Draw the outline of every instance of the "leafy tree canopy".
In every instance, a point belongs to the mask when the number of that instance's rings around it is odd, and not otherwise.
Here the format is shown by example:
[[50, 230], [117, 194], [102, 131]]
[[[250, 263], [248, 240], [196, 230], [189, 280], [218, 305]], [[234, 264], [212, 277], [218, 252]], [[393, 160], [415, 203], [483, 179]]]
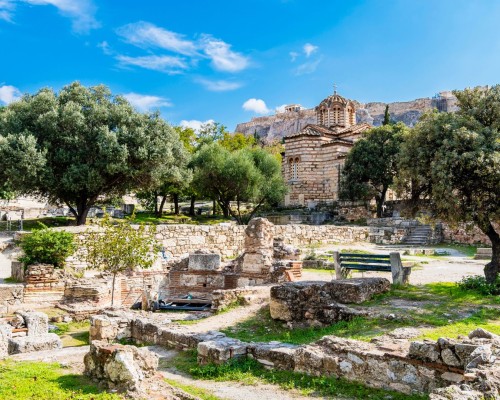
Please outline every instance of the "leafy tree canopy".
[[[255, 213], [263, 204], [268, 203], [272, 204], [281, 201], [286, 191], [286, 187], [281, 175], [281, 167], [276, 158], [261, 148], [246, 148], [231, 152], [216, 142], [209, 145], [204, 145], [195, 156], [192, 163], [195, 169], [193, 183], [198, 192], [208, 197], [215, 198], [226, 216], [232, 215], [241, 224], [252, 218]], [[248, 213], [244, 213], [239, 209], [242, 201], [253, 203], [253, 209]]]
[[424, 115], [408, 137], [402, 149], [400, 165], [401, 169], [400, 187], [405, 188], [416, 198], [430, 200], [430, 206], [436, 217], [450, 222], [473, 221], [491, 239], [493, 250], [492, 262], [485, 267], [485, 276], [489, 283], [494, 282], [499, 272], [500, 256], [500, 237], [498, 231], [500, 216], [500, 85], [487, 89], [470, 89], [454, 92], [458, 100], [459, 111], [455, 113], [440, 113], [434, 112]]
[[377, 205], [377, 216], [381, 217], [387, 191], [393, 183], [397, 170], [397, 159], [401, 144], [409, 129], [403, 123], [383, 125], [370, 130], [363, 138], [356, 142], [347, 156], [341, 176], [340, 198], [348, 200], [370, 200], [375, 198]]
[[232, 134], [228, 132], [224, 132], [222, 139], [219, 141], [220, 145], [230, 151], [234, 151], [253, 147], [257, 145], [257, 142], [254, 136], [247, 136], [241, 133], [236, 133]]
[[0, 115], [0, 174], [14, 189], [27, 194], [42, 195], [57, 203], [66, 204], [77, 219], [77, 224], [84, 224], [89, 209], [100, 196], [122, 195], [127, 191], [156, 184], [177, 162], [184, 152], [177, 133], [156, 114], [137, 113], [123, 97], [113, 96], [105, 86], [84, 87], [76, 81], [57, 93], [49, 89], [43, 89], [34, 95], [26, 95], [20, 100], [9, 105]]

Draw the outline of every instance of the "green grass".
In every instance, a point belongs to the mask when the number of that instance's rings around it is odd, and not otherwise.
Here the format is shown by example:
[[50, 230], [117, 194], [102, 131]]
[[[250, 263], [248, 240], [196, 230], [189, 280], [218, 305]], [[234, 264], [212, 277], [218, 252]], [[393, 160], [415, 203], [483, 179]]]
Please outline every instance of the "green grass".
[[53, 227], [68, 226], [75, 225], [75, 219], [70, 217], [43, 217], [45, 218], [33, 219], [27, 219], [23, 221], [23, 230], [27, 231], [31, 231], [35, 229], [41, 229], [40, 223], [41, 223], [48, 227]]
[[441, 337], [455, 338], [460, 335], [466, 336], [473, 330], [477, 328], [482, 328], [500, 336], [500, 310], [485, 309], [481, 309], [469, 317], [462, 320], [444, 324], [445, 325], [435, 328], [425, 329], [417, 339], [429, 339], [436, 340]]
[[201, 224], [205, 225], [216, 224], [223, 222], [227, 222], [232, 220], [229, 218], [225, 218], [221, 216], [212, 216], [202, 215], [190, 216], [182, 214], [181, 215], [169, 214], [165, 214], [161, 217], [157, 217], [154, 213], [148, 212], [137, 212], [135, 216], [134, 222], [137, 223], [160, 224], [169, 224], [167, 223], [176, 224], [182, 223], [185, 224]]
[[376, 400], [390, 399], [395, 400], [425, 400], [429, 396], [417, 395], [407, 395], [391, 391], [366, 387], [362, 384], [332, 377], [315, 377], [304, 374], [286, 371], [268, 370], [262, 367], [257, 361], [250, 359], [242, 359], [234, 360], [222, 365], [214, 365], [198, 366], [196, 362], [196, 351], [182, 352], [173, 361], [174, 366], [180, 371], [191, 374], [196, 379], [219, 381], [234, 381], [249, 385], [254, 385], [261, 382], [280, 386], [283, 390], [298, 390], [303, 396], [326, 397], [341, 397], [347, 399], [359, 399], [364, 398]]
[[182, 390], [187, 393], [191, 395], [195, 396], [203, 400], [220, 400], [220, 398], [214, 395], [208, 391], [191, 385], [182, 384], [172, 379], [164, 378], [165, 381], [172, 386]]
[[22, 281], [16, 280], [16, 279], [12, 277], [7, 277], [9, 278], [4, 278], [4, 283], [10, 284], [21, 283], [22, 283]]
[[318, 328], [307, 327], [290, 329], [282, 322], [273, 320], [268, 309], [263, 308], [254, 316], [232, 327], [222, 330], [226, 335], [246, 342], [255, 341], [260, 342], [279, 341], [294, 344], [303, 344], [313, 342], [327, 335], [333, 335], [367, 341], [374, 337], [390, 331], [403, 325], [398, 321], [373, 318], [358, 317], [349, 322], [343, 321], [336, 323], [326, 327]]
[[14, 362], [10, 360], [0, 362], [0, 398], [4, 400], [28, 400], [39, 399], [62, 400], [72, 399], [75, 400], [105, 400], [122, 399], [122, 397], [115, 394], [106, 393], [99, 389], [88, 379], [83, 376], [73, 374], [69, 374], [65, 371], [56, 363], [26, 362]]
[[481, 324], [484, 328], [491, 326], [495, 329], [500, 322], [500, 307], [496, 307], [500, 302], [500, 296], [485, 296], [473, 291], [463, 291], [455, 283], [436, 283], [427, 285], [392, 287], [390, 291], [360, 305], [385, 315], [392, 313], [399, 317], [395, 319], [387, 319], [379, 317], [358, 317], [348, 322], [343, 321], [321, 328], [313, 328], [309, 327], [289, 329], [283, 322], [272, 319], [268, 308], [264, 307], [253, 316], [229, 328], [222, 330], [226, 335], [246, 342], [255, 341], [267, 342], [272, 341], [279, 341], [294, 344], [303, 344], [313, 342], [326, 335], [330, 335], [368, 341], [372, 338], [389, 332], [400, 327], [429, 327], [429, 334], [446, 335], [446, 328], [449, 327], [451, 336], [456, 338], [455, 330], [461, 334], [468, 334], [473, 324]]
[[61, 337], [63, 347], [75, 347], [87, 345], [89, 344], [89, 329], [90, 325], [88, 321], [84, 321], [80, 322], [60, 323], [53, 324], [59, 328], [54, 332]]

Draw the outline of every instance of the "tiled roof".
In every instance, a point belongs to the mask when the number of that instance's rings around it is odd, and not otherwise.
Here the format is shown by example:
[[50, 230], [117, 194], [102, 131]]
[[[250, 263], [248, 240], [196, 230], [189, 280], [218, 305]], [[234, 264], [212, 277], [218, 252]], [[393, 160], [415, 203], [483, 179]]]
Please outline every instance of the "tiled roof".
[[336, 132], [326, 127], [319, 125], [312, 124], [308, 124], [301, 130], [300, 131], [290, 135], [289, 135], [284, 138], [289, 138], [301, 136], [317, 136], [328, 135], [332, 136], [336, 135]]
[[322, 147], [336, 144], [341, 144], [346, 146], [351, 147], [354, 145], [354, 141], [347, 139], [337, 138], [335, 138], [330, 141], [326, 143], [322, 144]]
[[296, 133], [286, 136], [285, 139], [297, 137], [302, 136], [321, 136], [325, 135], [338, 138], [351, 134], [360, 133], [372, 127], [366, 123], [361, 123], [348, 127], [338, 130], [334, 130], [320, 125], [310, 124], [306, 125], [303, 129]]
[[336, 133], [339, 135], [342, 135], [350, 133], [359, 133], [371, 128], [373, 127], [370, 124], [366, 123], [360, 123], [340, 130]]

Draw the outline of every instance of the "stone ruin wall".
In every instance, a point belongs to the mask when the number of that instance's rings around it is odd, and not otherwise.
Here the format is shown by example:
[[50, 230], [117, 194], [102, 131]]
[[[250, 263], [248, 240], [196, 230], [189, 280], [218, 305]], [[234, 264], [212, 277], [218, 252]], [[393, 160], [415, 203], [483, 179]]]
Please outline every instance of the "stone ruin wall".
[[[167, 255], [171, 257], [178, 257], [189, 254], [198, 249], [206, 249], [220, 254], [224, 260], [235, 258], [243, 252], [246, 226], [229, 224], [209, 225], [157, 225], [156, 238], [164, 248]], [[274, 225], [274, 237], [282, 237], [284, 245], [303, 246], [319, 244], [330, 244], [362, 242], [369, 241], [369, 227], [321, 225], [322, 226], [302, 225]], [[67, 265], [76, 269], [85, 267], [83, 260], [83, 254], [87, 237], [85, 233], [86, 228], [76, 227], [67, 227], [62, 229], [75, 233], [78, 249], [74, 256], [67, 258]]]
[[[456, 226], [452, 226], [442, 223], [442, 232], [443, 242], [448, 243], [456, 243], [474, 245], [484, 245], [491, 248], [491, 242], [489, 239], [478, 227], [471, 223], [461, 223]], [[494, 224], [497, 232], [500, 232], [500, 223]]]
[[197, 349], [199, 364], [222, 364], [233, 358], [242, 357], [252, 358], [267, 368], [300, 372], [314, 376], [330, 376], [363, 383], [370, 387], [390, 389], [407, 394], [418, 393], [441, 393], [439, 387], [449, 391], [451, 386], [467, 384], [473, 399], [481, 399], [486, 394], [498, 394], [497, 382], [499, 345], [499, 338], [480, 329], [470, 333], [469, 337], [458, 340], [441, 338], [437, 341], [409, 342], [405, 340], [397, 345], [390, 346], [386, 343], [370, 343], [327, 335], [316, 342], [300, 346], [277, 342], [263, 343], [245, 342], [230, 338], [219, 332], [194, 333], [175, 325], [171, 325], [123, 312], [106, 311], [103, 315], [91, 317], [90, 342], [101, 341], [110, 343], [122, 339], [132, 339], [138, 344], [146, 343], [182, 350]]

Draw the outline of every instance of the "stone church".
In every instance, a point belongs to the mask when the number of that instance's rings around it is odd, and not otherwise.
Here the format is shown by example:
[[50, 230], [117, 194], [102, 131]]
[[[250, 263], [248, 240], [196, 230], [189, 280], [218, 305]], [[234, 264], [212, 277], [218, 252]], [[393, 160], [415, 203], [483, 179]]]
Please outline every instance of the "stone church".
[[310, 206], [322, 202], [328, 203], [338, 200], [339, 187], [341, 170], [346, 157], [356, 140], [360, 139], [365, 131], [372, 127], [366, 123], [356, 124], [356, 107], [354, 102], [339, 95], [335, 90], [333, 95], [326, 98], [315, 108], [316, 118], [316, 124], [308, 124], [299, 131], [284, 138], [285, 151], [282, 165], [284, 177], [289, 189], [285, 199], [285, 205], [306, 205]]

